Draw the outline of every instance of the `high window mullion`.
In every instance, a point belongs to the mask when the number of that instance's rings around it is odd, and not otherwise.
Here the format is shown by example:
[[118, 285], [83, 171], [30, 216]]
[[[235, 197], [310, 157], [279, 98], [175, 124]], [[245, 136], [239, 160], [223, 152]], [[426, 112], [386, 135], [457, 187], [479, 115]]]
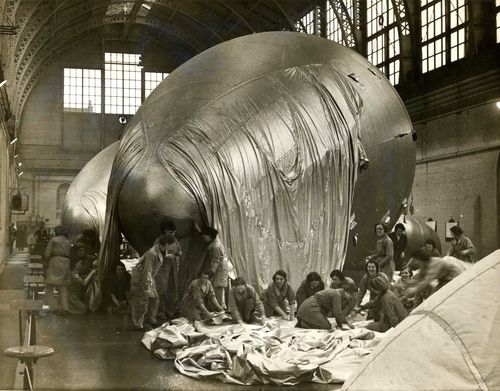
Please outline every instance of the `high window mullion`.
[[422, 59], [422, 73], [427, 72], [464, 57], [466, 52], [467, 38], [467, 30], [468, 16], [467, 12], [468, 0], [440, 0], [428, 1], [422, 0], [421, 17], [422, 41], [421, 49]]
[[75, 112], [90, 112], [101, 113], [101, 69], [64, 68], [63, 79], [64, 89], [63, 110]]
[[105, 53], [105, 77], [106, 81], [105, 86], [105, 112], [112, 114], [135, 114], [141, 103], [142, 89], [142, 70], [139, 65], [140, 59], [140, 54], [122, 53]]
[[367, 56], [369, 61], [383, 72], [394, 85], [399, 82], [401, 54], [399, 48], [400, 43], [399, 30], [397, 27], [397, 20], [393, 6], [392, 0], [366, 0], [366, 13], [367, 17], [366, 21], [367, 39]]

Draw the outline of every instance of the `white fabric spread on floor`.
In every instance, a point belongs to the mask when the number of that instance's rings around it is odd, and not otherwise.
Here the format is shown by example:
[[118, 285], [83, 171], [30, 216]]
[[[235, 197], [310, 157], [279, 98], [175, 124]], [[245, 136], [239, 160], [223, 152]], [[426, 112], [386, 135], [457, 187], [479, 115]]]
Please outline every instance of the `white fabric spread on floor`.
[[166, 324], [143, 335], [142, 343], [159, 358], [168, 359], [175, 359], [175, 366], [184, 375], [200, 379], [207, 377], [217, 378], [225, 382], [246, 385], [272, 383], [282, 385], [292, 385], [302, 382], [335, 383], [343, 383], [357, 367], [365, 356], [369, 354], [383, 338], [385, 334], [375, 333], [364, 328], [331, 331], [294, 328], [295, 321], [272, 320], [264, 326], [256, 325], [232, 325], [209, 326], [197, 324], [197, 329], [182, 319], [177, 319], [170, 325]]

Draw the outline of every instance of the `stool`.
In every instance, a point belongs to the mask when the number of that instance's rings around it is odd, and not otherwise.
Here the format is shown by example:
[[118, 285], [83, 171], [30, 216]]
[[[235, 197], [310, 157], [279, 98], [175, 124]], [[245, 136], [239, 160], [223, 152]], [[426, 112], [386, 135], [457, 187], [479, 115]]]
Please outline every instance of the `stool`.
[[23, 279], [25, 286], [27, 286], [28, 290], [28, 298], [31, 298], [35, 300], [38, 298], [38, 292], [45, 287], [45, 280], [43, 276], [41, 275], [26, 275]]
[[29, 328], [29, 337], [28, 344], [31, 344], [31, 342], [36, 343], [36, 316], [37, 312], [43, 309], [43, 303], [41, 300], [17, 299], [18, 300], [13, 300], [10, 304], [11, 311], [19, 311], [19, 326], [20, 344], [24, 345], [23, 330], [22, 313], [23, 311], [27, 312], [30, 321]]
[[37, 262], [42, 261], [42, 257], [41, 255], [31, 254], [29, 258], [31, 262]]
[[20, 362], [25, 364], [23, 382], [23, 390], [33, 390], [33, 364], [37, 362], [38, 358], [47, 357], [55, 353], [55, 351], [53, 348], [44, 346], [30, 345], [31, 346], [15, 346], [7, 348], [4, 352], [5, 355], [11, 357], [18, 359]]
[[28, 266], [28, 273], [31, 275], [43, 275], [43, 268], [44, 270], [43, 264], [39, 263], [29, 263]]

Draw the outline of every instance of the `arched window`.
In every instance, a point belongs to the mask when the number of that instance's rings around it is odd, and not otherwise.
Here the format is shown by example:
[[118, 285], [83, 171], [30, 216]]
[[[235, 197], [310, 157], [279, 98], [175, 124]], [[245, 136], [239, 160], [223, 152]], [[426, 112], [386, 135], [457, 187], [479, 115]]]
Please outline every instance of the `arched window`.
[[357, 23], [357, 16], [355, 12], [354, 0], [320, 0], [311, 10], [295, 23], [295, 30], [301, 32], [321, 36], [348, 47], [358, 50], [358, 43], [356, 37], [355, 30]]
[[58, 220], [61, 216], [62, 210], [64, 203], [64, 201], [70, 185], [69, 183], [64, 183], [59, 186], [57, 190], [56, 209], [56, 217]]
[[367, 6], [366, 10], [367, 20], [367, 50], [368, 60], [385, 74], [392, 84], [398, 84], [400, 80], [401, 56], [400, 44], [401, 35], [408, 35], [409, 31], [406, 12], [404, 6], [398, 2], [391, 0], [367, 0]]
[[421, 5], [422, 62], [422, 74], [464, 57], [465, 57], [467, 40], [467, 25], [468, 21], [467, 6], [467, 0], [422, 0]]

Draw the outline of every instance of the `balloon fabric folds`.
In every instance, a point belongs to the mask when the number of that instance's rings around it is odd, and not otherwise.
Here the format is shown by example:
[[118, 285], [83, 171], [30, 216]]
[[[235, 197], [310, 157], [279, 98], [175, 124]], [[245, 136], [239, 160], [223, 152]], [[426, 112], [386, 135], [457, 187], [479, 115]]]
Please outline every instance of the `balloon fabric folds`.
[[[121, 140], [112, 168], [108, 190], [106, 220], [100, 257], [100, 275], [103, 280], [117, 259], [120, 231], [142, 253], [159, 235], [159, 222], [166, 218], [176, 222], [184, 251], [181, 268], [181, 285], [187, 284], [201, 268], [205, 246], [193, 229], [193, 221], [216, 227], [238, 274], [257, 287], [264, 288], [275, 270], [284, 269], [293, 283], [297, 285], [313, 269], [325, 277], [333, 268], [340, 268], [345, 260], [352, 223], [355, 186], [370, 147], [376, 157], [385, 151], [380, 146], [395, 143], [384, 156], [397, 159], [398, 164], [388, 172], [395, 184], [390, 190], [373, 191], [374, 201], [382, 199], [380, 211], [374, 204], [374, 214], [390, 209], [390, 216], [396, 216], [401, 199], [408, 196], [414, 169], [414, 144], [405, 136], [413, 131], [404, 107], [392, 88], [363, 58], [347, 49], [321, 38], [295, 33], [276, 32], [250, 35], [220, 44], [200, 54], [178, 68], [150, 95], [129, 124]], [[386, 127], [376, 133], [384, 119], [373, 110], [386, 107]], [[372, 176], [387, 165], [375, 163]], [[365, 101], [369, 96], [374, 103], [367, 109]], [[385, 107], [378, 100], [386, 100]]]

